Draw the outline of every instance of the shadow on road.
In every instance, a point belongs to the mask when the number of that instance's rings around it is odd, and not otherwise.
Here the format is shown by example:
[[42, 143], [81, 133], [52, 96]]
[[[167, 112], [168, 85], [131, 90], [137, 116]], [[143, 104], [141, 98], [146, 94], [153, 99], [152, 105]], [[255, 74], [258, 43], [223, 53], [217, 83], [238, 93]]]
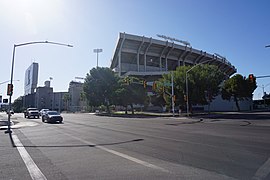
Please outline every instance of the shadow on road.
[[[145, 140], [143, 139], [134, 139], [134, 140], [119, 142], [112, 143], [96, 144], [89, 144], [73, 145], [25, 145], [22, 147], [37, 148], [65, 148], [72, 147], [76, 148], [81, 147], [92, 147], [103, 146], [107, 146], [123, 144], [137, 142]], [[12, 140], [13, 144], [13, 147], [21, 147], [19, 146], [15, 146], [13, 140]], [[12, 137], [10, 138], [12, 139]]]
[[185, 122], [175, 123], [169, 123], [164, 125], [167, 125], [176, 126], [186, 124], [194, 124], [198, 123], [203, 122], [203, 121], [202, 117], [200, 120], [194, 121]]
[[232, 114], [215, 114], [203, 115], [199, 116], [200, 118], [205, 117], [203, 118], [214, 119], [239, 119], [244, 120], [242, 119], [247, 120], [270, 120], [270, 114], [266, 114], [252, 113], [236, 113]]

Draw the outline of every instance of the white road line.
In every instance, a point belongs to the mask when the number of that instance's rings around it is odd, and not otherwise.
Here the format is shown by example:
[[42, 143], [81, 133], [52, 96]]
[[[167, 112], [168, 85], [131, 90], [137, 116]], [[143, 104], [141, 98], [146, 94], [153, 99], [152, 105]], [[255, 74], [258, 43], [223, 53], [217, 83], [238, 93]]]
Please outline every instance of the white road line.
[[255, 180], [260, 180], [266, 178], [270, 172], [270, 157], [256, 172], [253, 178]]
[[16, 135], [12, 134], [12, 136], [14, 143], [15, 144], [17, 149], [23, 160], [29, 172], [32, 179], [35, 180], [47, 180], [47, 179], [41, 171], [37, 166], [22, 144], [19, 139]]
[[147, 162], [141, 160], [130, 156], [116, 151], [100, 146], [98, 146], [96, 147], [105, 151], [121, 157], [129, 160], [142, 165], [146, 167], [148, 167], [153, 169], [160, 170], [160, 171], [168, 173], [169, 171], [165, 169], [160, 167]]
[[[126, 159], [127, 159], [136, 163], [144, 166], [150, 168], [157, 170], [161, 170], [160, 171], [168, 173], [169, 171], [165, 169], [150, 163], [141, 160], [130, 156], [120, 152], [118, 152], [114, 150], [109, 149], [102, 146], [95, 146], [95, 147], [110, 153]], [[90, 144], [95, 145], [95, 144], [89, 141], [84, 140], [80, 138], [74, 136], [63, 132], [60, 133], [62, 133], [73, 138], [85, 143], [86, 144]]]

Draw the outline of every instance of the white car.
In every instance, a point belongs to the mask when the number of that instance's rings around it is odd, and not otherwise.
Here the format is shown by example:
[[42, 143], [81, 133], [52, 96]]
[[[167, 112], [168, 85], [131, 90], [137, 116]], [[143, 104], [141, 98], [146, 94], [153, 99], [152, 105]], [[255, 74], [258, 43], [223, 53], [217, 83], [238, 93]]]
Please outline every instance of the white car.
[[39, 112], [37, 108], [27, 108], [27, 109], [24, 113], [24, 117], [29, 119], [29, 118], [33, 117], [36, 118], [36, 116], [39, 120], [40, 114], [39, 116]]
[[49, 112], [49, 109], [41, 109], [39, 113], [41, 117], [45, 115], [48, 110]]

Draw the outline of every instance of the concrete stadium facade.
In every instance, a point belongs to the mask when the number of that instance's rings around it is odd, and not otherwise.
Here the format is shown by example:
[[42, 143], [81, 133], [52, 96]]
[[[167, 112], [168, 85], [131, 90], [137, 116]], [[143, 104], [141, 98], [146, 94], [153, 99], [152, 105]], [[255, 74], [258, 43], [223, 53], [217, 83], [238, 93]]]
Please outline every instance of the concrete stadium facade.
[[175, 70], [179, 66], [191, 65], [195, 65], [201, 63], [217, 65], [221, 71], [225, 73], [225, 75], [230, 76], [237, 71], [235, 67], [225, 58], [219, 55], [215, 54], [211, 54], [204, 51], [195, 49], [190, 46], [186, 45], [181, 45], [171, 41], [167, 40], [167, 41], [124, 33], [120, 33], [119, 36], [114, 53], [111, 64], [111, 68], [121, 76], [133, 75], [134, 76], [159, 76], [169, 71]]

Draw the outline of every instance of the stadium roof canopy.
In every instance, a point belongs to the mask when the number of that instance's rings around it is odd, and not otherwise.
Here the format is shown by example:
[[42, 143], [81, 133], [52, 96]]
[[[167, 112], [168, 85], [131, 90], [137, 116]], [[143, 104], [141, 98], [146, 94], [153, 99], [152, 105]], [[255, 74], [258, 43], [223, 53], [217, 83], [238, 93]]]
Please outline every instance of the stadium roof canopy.
[[117, 72], [121, 76], [133, 75], [136, 76], [154, 76], [161, 75], [170, 71], [175, 70], [179, 66], [202, 64], [208, 64], [217, 65], [221, 71], [230, 76], [236, 72], [236, 68], [225, 58], [217, 54], [210, 54], [204, 51], [195, 49], [187, 45], [182, 45], [172, 42], [161, 40], [123, 33], [120, 33], [119, 37], [114, 53], [110, 68]]

